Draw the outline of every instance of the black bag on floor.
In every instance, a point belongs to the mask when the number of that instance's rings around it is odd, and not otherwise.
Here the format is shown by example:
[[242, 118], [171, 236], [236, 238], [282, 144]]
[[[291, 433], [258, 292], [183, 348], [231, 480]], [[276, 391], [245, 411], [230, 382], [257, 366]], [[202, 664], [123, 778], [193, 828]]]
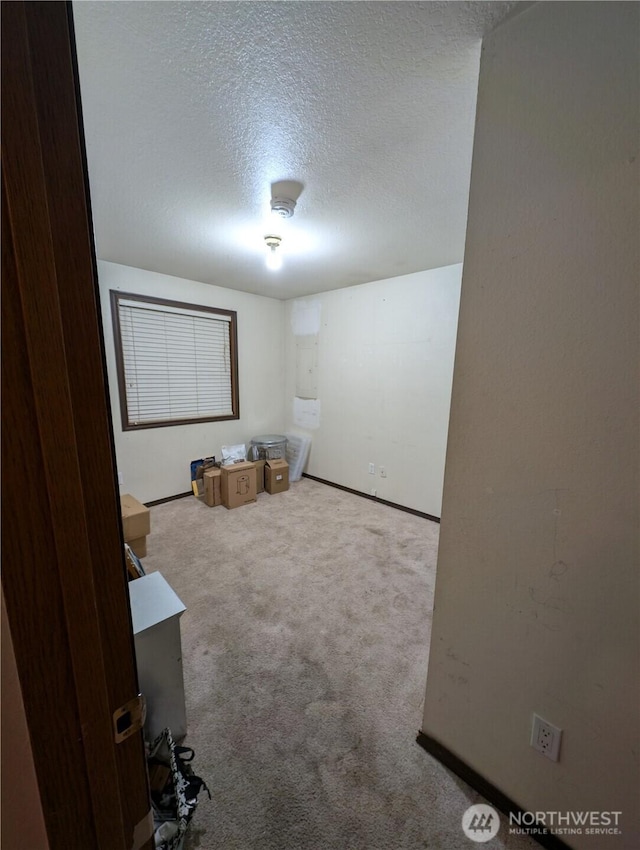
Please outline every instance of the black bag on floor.
[[175, 745], [169, 728], [165, 728], [150, 746], [147, 761], [148, 765], [154, 823], [154, 837], [156, 850], [181, 850], [188, 826], [197, 806], [199, 792], [204, 788], [210, 799], [212, 798], [204, 780], [194, 774], [190, 763], [195, 755], [192, 749]]

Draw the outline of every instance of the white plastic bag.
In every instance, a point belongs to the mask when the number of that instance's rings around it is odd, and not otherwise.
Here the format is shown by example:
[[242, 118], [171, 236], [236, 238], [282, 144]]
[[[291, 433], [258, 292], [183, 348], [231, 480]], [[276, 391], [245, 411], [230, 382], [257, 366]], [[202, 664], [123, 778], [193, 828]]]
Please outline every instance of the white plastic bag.
[[246, 447], [243, 443], [238, 445], [226, 446], [222, 446], [222, 463], [225, 465], [246, 461]]

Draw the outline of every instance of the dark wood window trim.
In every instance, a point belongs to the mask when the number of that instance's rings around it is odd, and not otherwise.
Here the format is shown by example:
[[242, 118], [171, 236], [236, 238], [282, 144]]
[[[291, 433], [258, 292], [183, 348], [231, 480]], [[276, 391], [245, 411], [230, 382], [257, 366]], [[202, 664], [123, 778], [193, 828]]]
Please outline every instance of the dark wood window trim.
[[[153, 297], [137, 293], [130, 293], [117, 290], [110, 290], [110, 300], [113, 329], [122, 427], [123, 431], [137, 430], [218, 421], [239, 419], [238, 351], [237, 340], [237, 313], [234, 311]], [[171, 419], [137, 423], [130, 421], [126, 392], [124, 360], [122, 344], [119, 304], [121, 300], [136, 301], [145, 304], [156, 304], [182, 311], [191, 311], [225, 317], [229, 322], [231, 398], [232, 413], [227, 415], [200, 417], [185, 419]]]

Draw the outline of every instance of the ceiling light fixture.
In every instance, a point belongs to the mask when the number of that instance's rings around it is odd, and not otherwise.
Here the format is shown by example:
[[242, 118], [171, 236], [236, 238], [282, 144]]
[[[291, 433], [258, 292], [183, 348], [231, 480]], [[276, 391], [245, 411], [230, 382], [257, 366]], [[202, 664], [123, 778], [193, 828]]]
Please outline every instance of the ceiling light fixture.
[[282, 218], [289, 218], [293, 216], [296, 204], [296, 200], [281, 196], [276, 196], [271, 199], [271, 208], [272, 212]]
[[281, 237], [274, 235], [268, 235], [264, 237], [264, 239], [266, 245], [269, 250], [267, 255], [266, 262], [267, 268], [273, 271], [276, 271], [280, 269], [282, 265], [282, 260], [281, 256], [277, 251], [282, 241]]

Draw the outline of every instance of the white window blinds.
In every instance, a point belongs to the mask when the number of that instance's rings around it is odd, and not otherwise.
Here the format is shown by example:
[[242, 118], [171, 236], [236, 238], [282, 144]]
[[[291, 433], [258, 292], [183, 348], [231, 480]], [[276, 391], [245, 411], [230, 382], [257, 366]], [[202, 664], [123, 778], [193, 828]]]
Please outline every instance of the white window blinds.
[[126, 427], [134, 427], [235, 417], [232, 375], [231, 315], [166, 303], [155, 303], [129, 299], [115, 292], [117, 303], [121, 356], [121, 402], [126, 404]]

